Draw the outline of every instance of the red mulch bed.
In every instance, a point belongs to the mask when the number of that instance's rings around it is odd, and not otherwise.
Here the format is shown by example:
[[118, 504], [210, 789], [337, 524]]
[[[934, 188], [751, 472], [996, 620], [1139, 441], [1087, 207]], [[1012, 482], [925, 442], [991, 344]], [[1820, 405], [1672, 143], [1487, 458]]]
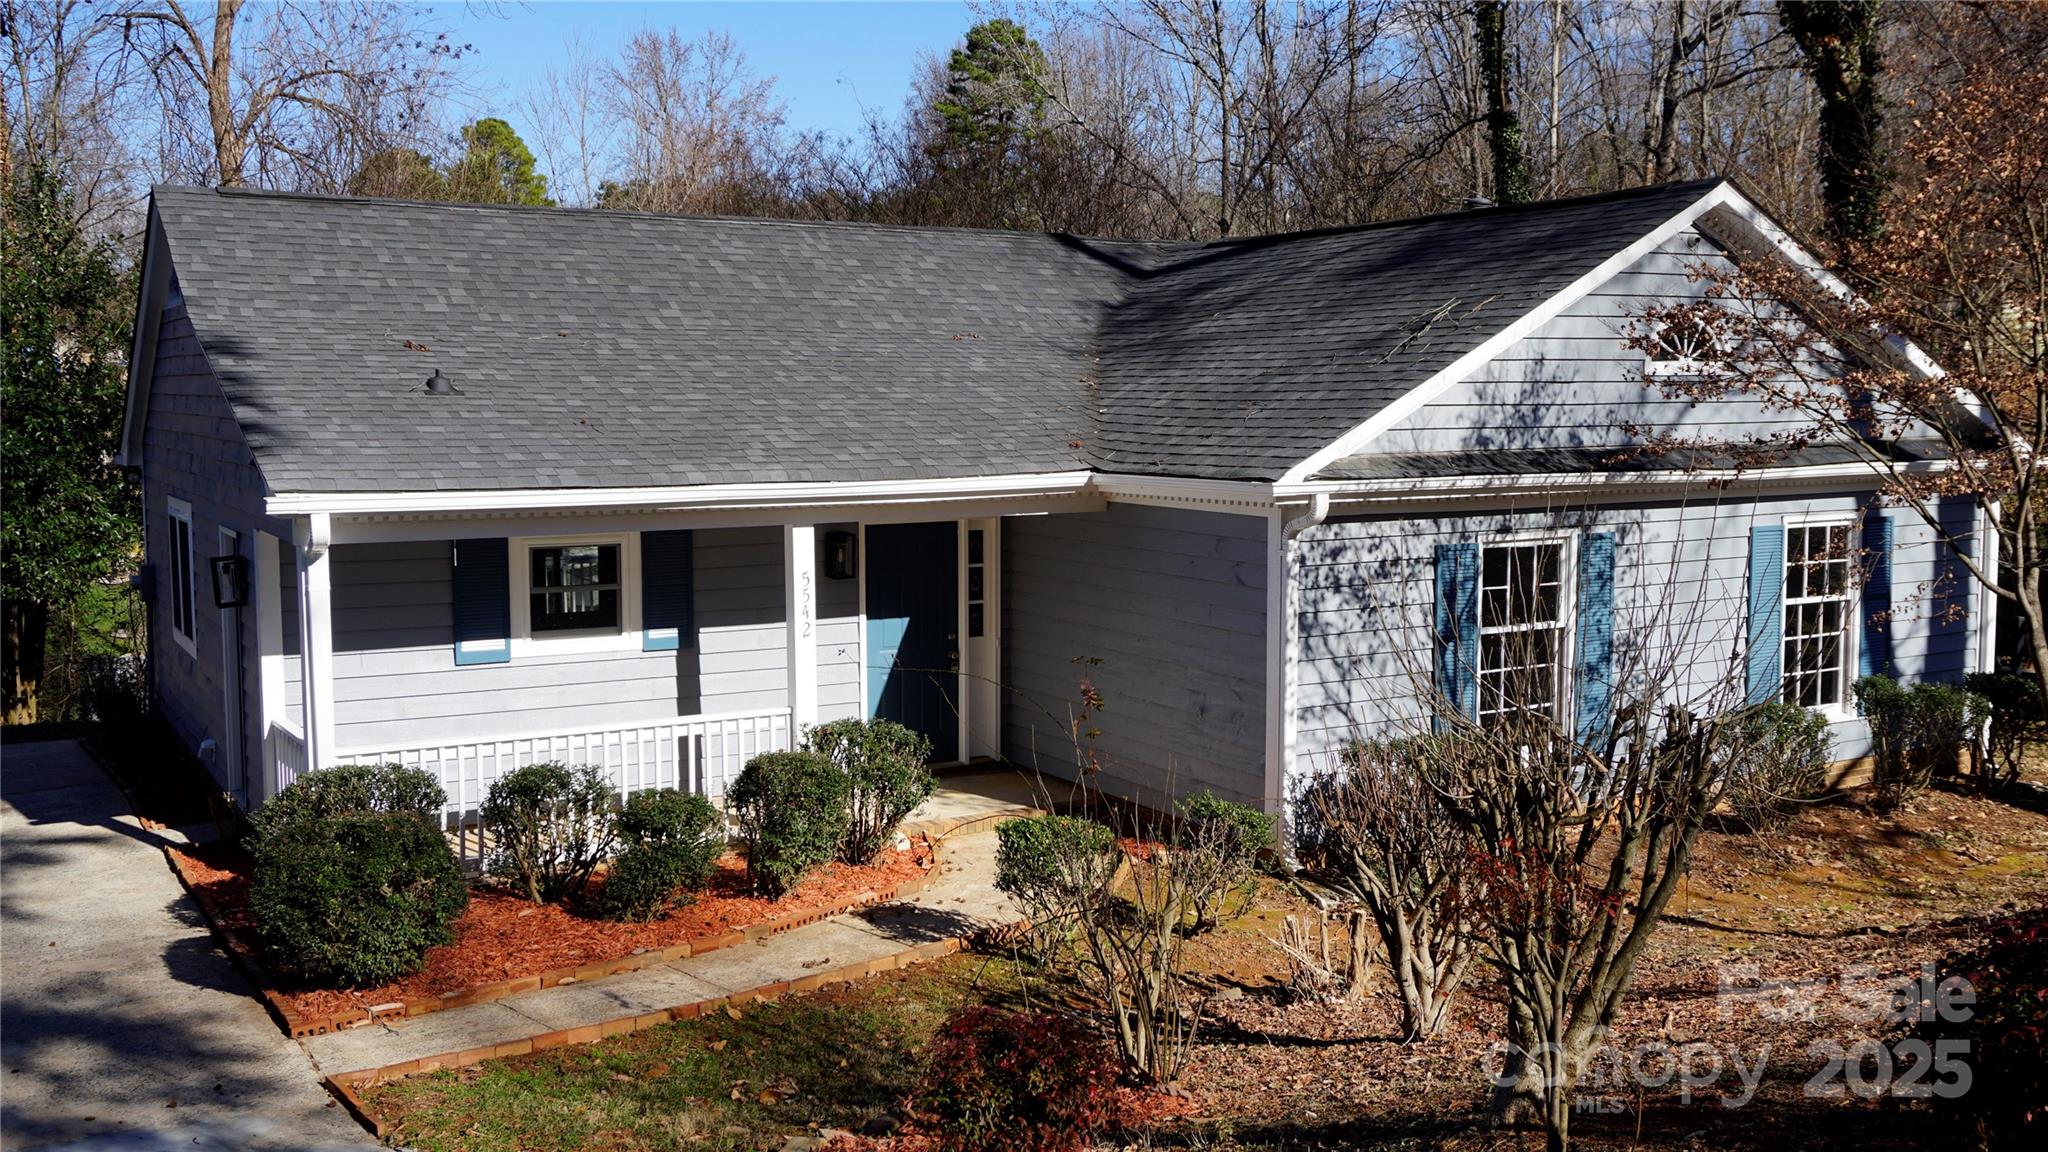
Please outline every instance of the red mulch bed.
[[[743, 861], [734, 855], [723, 858], [706, 891], [697, 900], [650, 924], [619, 923], [581, 915], [562, 905], [536, 905], [488, 882], [472, 884], [470, 905], [456, 922], [454, 943], [429, 950], [422, 970], [401, 981], [367, 989], [341, 990], [295, 987], [280, 982], [279, 993], [294, 1011], [311, 1019], [458, 992], [481, 985], [614, 960], [639, 952], [724, 935], [773, 918], [791, 917], [841, 906], [862, 893], [881, 890], [926, 874], [935, 860], [930, 846], [920, 839], [908, 851], [887, 851], [878, 863], [862, 868], [831, 862], [785, 898], [773, 902], [747, 894]], [[253, 943], [255, 933], [248, 905], [251, 882], [251, 857], [239, 848], [219, 844], [170, 850], [182, 858], [196, 893], [221, 928]]]

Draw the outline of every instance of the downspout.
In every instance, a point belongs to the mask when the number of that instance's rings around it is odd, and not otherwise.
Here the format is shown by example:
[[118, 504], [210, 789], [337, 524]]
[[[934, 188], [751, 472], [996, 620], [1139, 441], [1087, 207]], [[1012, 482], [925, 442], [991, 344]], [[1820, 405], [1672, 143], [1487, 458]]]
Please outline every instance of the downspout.
[[1293, 864], [1293, 843], [1288, 827], [1288, 776], [1293, 767], [1296, 732], [1296, 687], [1298, 652], [1298, 594], [1295, 559], [1296, 541], [1303, 533], [1323, 523], [1331, 510], [1330, 494], [1315, 493], [1307, 507], [1297, 516], [1282, 519], [1279, 508], [1275, 513], [1276, 538], [1273, 542], [1268, 575], [1274, 586], [1269, 591], [1268, 601], [1279, 618], [1268, 625], [1271, 648], [1269, 667], [1273, 680], [1267, 698], [1275, 713], [1268, 725], [1272, 736], [1266, 790], [1273, 813], [1278, 817], [1281, 854], [1288, 865]]
[[1299, 516], [1285, 521], [1282, 530], [1283, 541], [1290, 546], [1297, 537], [1307, 530], [1323, 523], [1329, 514], [1331, 503], [1330, 495], [1324, 491], [1314, 495], [1308, 508]]

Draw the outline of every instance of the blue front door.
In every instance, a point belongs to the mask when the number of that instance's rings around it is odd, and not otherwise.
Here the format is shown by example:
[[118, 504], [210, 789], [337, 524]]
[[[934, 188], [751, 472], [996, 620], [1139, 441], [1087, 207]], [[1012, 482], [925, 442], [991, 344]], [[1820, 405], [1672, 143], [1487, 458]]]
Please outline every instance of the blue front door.
[[868, 704], [871, 715], [899, 722], [931, 739], [934, 760], [948, 761], [958, 758], [958, 680], [959, 654], [957, 556], [957, 528], [953, 522], [871, 525], [866, 532], [866, 576]]

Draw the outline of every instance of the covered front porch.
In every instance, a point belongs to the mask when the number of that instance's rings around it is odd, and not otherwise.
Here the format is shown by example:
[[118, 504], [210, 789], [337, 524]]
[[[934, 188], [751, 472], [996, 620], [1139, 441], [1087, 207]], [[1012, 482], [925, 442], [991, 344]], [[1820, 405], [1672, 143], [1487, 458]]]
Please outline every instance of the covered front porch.
[[247, 798], [259, 804], [313, 766], [391, 761], [425, 769], [441, 779], [450, 829], [470, 828], [492, 783], [511, 770], [550, 759], [605, 768], [623, 794], [665, 786], [719, 796], [753, 755], [790, 748], [809, 725], [846, 717], [887, 716], [927, 735], [936, 765], [989, 761], [1002, 756], [1002, 546], [1004, 518], [1100, 511], [1101, 497], [1071, 492], [1015, 492], [972, 500], [756, 510], [579, 508], [525, 515], [308, 512], [291, 520], [292, 540], [259, 536], [253, 582], [261, 666], [252, 701], [261, 752]]

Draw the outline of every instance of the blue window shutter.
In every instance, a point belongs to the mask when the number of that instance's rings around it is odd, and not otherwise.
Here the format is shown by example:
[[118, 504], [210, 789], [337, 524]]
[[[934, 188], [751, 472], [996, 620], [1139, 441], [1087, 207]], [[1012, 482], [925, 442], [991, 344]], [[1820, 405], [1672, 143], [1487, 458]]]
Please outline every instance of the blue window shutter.
[[1895, 541], [1894, 517], [1871, 514], [1865, 517], [1863, 525], [1863, 546], [1866, 564], [1862, 593], [1863, 625], [1859, 658], [1859, 675], [1893, 675], [1890, 614], [1892, 607], [1892, 557]]
[[[1478, 582], [1480, 561], [1479, 545], [1475, 542], [1440, 544], [1436, 548], [1436, 688], [1466, 718], [1476, 718], [1478, 710], [1479, 612]], [[1439, 729], [1444, 727], [1442, 716], [1435, 718]]]
[[1751, 529], [1749, 584], [1749, 612], [1747, 634], [1747, 701], [1751, 704], [1761, 704], [1778, 698], [1782, 689], [1784, 557], [1785, 532], [1781, 525], [1759, 526]]
[[693, 532], [686, 530], [642, 532], [641, 537], [642, 619], [643, 649], [647, 651], [667, 651], [696, 646], [693, 613]]
[[504, 538], [459, 539], [454, 546], [454, 599], [455, 663], [461, 665], [500, 663], [510, 661], [510, 602], [508, 564], [508, 541]]
[[1610, 533], [1595, 533], [1582, 538], [1578, 557], [1576, 651], [1576, 737], [1583, 745], [1596, 746], [1604, 739], [1613, 687], [1615, 536]]

